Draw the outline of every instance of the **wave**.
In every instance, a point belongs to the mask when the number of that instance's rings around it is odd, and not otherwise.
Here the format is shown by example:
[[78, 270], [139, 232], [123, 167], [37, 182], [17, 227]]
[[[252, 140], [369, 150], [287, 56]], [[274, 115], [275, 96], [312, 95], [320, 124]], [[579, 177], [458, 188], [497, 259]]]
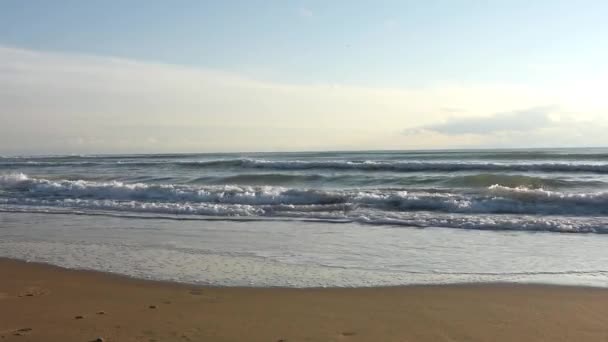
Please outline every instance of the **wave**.
[[88, 167], [92, 167], [104, 165], [107, 165], [107, 163], [93, 162], [77, 161], [79, 162], [69, 161], [37, 161], [29, 160], [27, 161], [0, 161], [0, 168], [4, 168], [6, 169], [11, 168], [26, 167], [30, 168], [43, 167], [63, 167], [67, 166]]
[[243, 204], [326, 204], [343, 202], [340, 191], [330, 192], [311, 189], [293, 189], [265, 186], [259, 187], [230, 185], [201, 187], [185, 185], [167, 184], [153, 184], [135, 183], [131, 184], [117, 181], [103, 182], [80, 180], [53, 180], [37, 178], [31, 178], [24, 174], [0, 175], [0, 189], [11, 191], [12, 195], [38, 198], [51, 197], [129, 200], [186, 202], [201, 202]]
[[314, 183], [323, 181], [328, 183], [336, 181], [343, 177], [330, 177], [318, 174], [308, 174], [304, 175], [280, 173], [264, 174], [254, 174], [240, 174], [225, 176], [210, 176], [200, 177], [193, 180], [189, 183], [220, 184], [258, 185], [280, 185], [298, 183]]
[[210, 175], [199, 177], [189, 181], [190, 184], [203, 184], [220, 185], [224, 184], [247, 185], [274, 185], [285, 186], [292, 185], [307, 186], [340, 187], [407, 186], [416, 188], [434, 186], [440, 188], [486, 188], [496, 184], [511, 187], [525, 187], [535, 189], [539, 188], [548, 189], [588, 188], [606, 187], [607, 183], [597, 180], [574, 179], [565, 177], [556, 178], [511, 174], [485, 173], [460, 176], [453, 176], [445, 174], [414, 175], [376, 174], [365, 174], [353, 172], [336, 174], [316, 172], [312, 173], [302, 173], [280, 172], [278, 173], [240, 173], [229, 175]]
[[276, 185], [280, 186], [295, 185], [302, 186], [309, 185], [325, 187], [359, 187], [382, 186], [418, 186], [434, 184], [445, 180], [445, 176], [422, 176], [414, 175], [406, 176], [402, 175], [392, 176], [355, 173], [342, 173], [338, 174], [316, 173], [297, 173], [283, 172], [281, 173], [245, 173], [223, 176], [211, 175], [199, 177], [188, 182], [192, 184], [205, 184], [220, 185], [224, 184], [247, 185]]
[[242, 169], [291, 170], [330, 170], [339, 171], [344, 170], [382, 172], [452, 172], [467, 171], [490, 172], [538, 172], [589, 173], [608, 174], [608, 163], [586, 163], [578, 162], [574, 163], [560, 162], [543, 163], [517, 162], [512, 163], [482, 162], [460, 162], [405, 160], [278, 160], [239, 158], [235, 159], [200, 160], [196, 161], [186, 160], [152, 160], [146, 161], [134, 160], [68, 161], [0, 161], [0, 168], [11, 169], [26, 167], [124, 167], [134, 168], [159, 167], [197, 169], [217, 169], [221, 170]]
[[576, 193], [494, 185], [478, 191], [451, 192], [442, 190], [364, 189], [326, 189], [292, 188], [273, 186], [247, 186], [229, 185], [203, 186], [176, 184], [152, 184], [136, 183], [130, 184], [116, 181], [102, 182], [79, 180], [53, 180], [29, 177], [23, 174], [0, 175], [0, 197], [14, 204], [29, 200], [61, 200], [66, 202], [82, 200], [113, 201], [139, 203], [148, 207], [177, 204], [182, 205], [204, 205], [252, 206], [257, 215], [281, 215], [285, 212], [294, 210], [319, 211], [350, 211], [362, 209], [369, 209], [385, 212], [403, 212], [424, 211], [478, 214], [535, 214], [558, 215], [608, 215], [608, 192], [586, 192]]
[[228, 174], [224, 172], [216, 173], [208, 173], [199, 177], [197, 173], [167, 176], [155, 172], [130, 174], [118, 173], [113, 178], [103, 173], [76, 173], [75, 177], [89, 181], [112, 181], [117, 175], [119, 180], [131, 183], [170, 183], [212, 185], [225, 185], [284, 186], [338, 188], [381, 187], [406, 187], [415, 188], [432, 187], [444, 189], [454, 188], [463, 189], [470, 188], [474, 189], [485, 188], [496, 184], [514, 188], [523, 187], [534, 189], [559, 189], [608, 187], [608, 183], [595, 179], [577, 179], [565, 176], [559, 177], [539, 176], [493, 173], [483, 173], [463, 175], [437, 174], [399, 174], [391, 173], [380, 174], [353, 172], [328, 173], [324, 172], [263, 172], [251, 172]]
[[24, 174], [0, 175], [0, 211], [27, 211], [80, 213], [105, 212], [121, 216], [135, 213], [167, 218], [190, 219], [206, 219], [211, 218], [323, 220], [333, 222], [355, 222], [363, 224], [418, 227], [442, 227], [466, 229], [544, 231], [590, 233], [608, 233], [608, 192], [564, 192], [533, 188], [495, 185], [472, 192], [468, 191], [458, 193], [431, 189], [410, 191], [399, 189], [346, 189], [334, 190], [289, 188], [273, 186], [199, 186], [195, 185], [124, 183], [115, 181], [101, 182], [78, 180], [54, 180], [31, 177]]
[[234, 159], [230, 160], [177, 162], [175, 166], [194, 168], [229, 168], [291, 170], [312, 170], [316, 169], [331, 170], [385, 171], [402, 172], [422, 172], [426, 171], [437, 172], [480, 171], [513, 171], [536, 172], [575, 172], [608, 173], [608, 164], [557, 163], [470, 163], [403, 161], [373, 161], [369, 160], [353, 161], [336, 160], [332, 161], [313, 161], [297, 160], [281, 161], [257, 159]]
[[299, 160], [281, 161], [254, 159], [234, 159], [232, 160], [197, 161], [175, 163], [177, 167], [196, 168], [223, 168], [293, 170], [345, 170], [368, 171], [415, 172], [447, 172], [470, 171], [489, 171], [502, 172], [506, 171], [535, 172], [564, 172], [568, 173], [577, 172], [599, 173], [601, 174], [608, 173], [608, 164], [557, 163], [517, 163], [513, 164], [501, 163], [469, 163], [402, 161], [372, 161], [368, 160], [358, 161], [346, 161], [342, 160], [330, 161], [309, 161]]
[[365, 225], [400, 227], [431, 228], [435, 227], [472, 230], [584, 233], [608, 234], [608, 219], [596, 217], [543, 216], [529, 215], [477, 215], [417, 212], [385, 213], [337, 211], [331, 212], [293, 208], [289, 211], [285, 211], [279, 216], [270, 216], [263, 208], [247, 205], [234, 205], [199, 203], [195, 204], [124, 202], [109, 200], [71, 199], [61, 200], [37, 200], [31, 199], [23, 201], [0, 199], [0, 212], [42, 213], [57, 214], [96, 215], [142, 219], [191, 220], [227, 220], [242, 221], [277, 220], [336, 223], [357, 223]]
[[494, 185], [500, 185], [513, 188], [524, 187], [534, 189], [561, 188], [584, 187], [602, 186], [606, 184], [600, 181], [592, 181], [572, 180], [521, 175], [497, 174], [487, 173], [451, 177], [441, 182], [447, 186], [460, 187], [484, 188]]
[[582, 153], [567, 151], [478, 151], [456, 151], [452, 152], [435, 152], [413, 153], [408, 153], [404, 155], [398, 154], [395, 155], [396, 158], [410, 157], [414, 159], [431, 159], [480, 160], [510, 160], [519, 161], [524, 160], [528, 161], [543, 160], [552, 160], [575, 161], [583, 160], [587, 161], [608, 160], [608, 153], [602, 152], [592, 152]]

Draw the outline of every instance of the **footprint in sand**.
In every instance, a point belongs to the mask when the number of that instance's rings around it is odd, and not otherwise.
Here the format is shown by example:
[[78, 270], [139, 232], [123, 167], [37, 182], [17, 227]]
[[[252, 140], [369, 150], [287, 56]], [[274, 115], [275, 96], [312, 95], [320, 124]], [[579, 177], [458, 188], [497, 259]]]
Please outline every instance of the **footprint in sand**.
[[46, 289], [38, 287], [28, 287], [22, 291], [18, 294], [18, 297], [33, 297], [37, 296], [46, 295], [50, 293], [50, 291]]
[[351, 337], [356, 335], [356, 333], [354, 332], [348, 331], [350, 332], [342, 332], [339, 336], [342, 338]]
[[22, 329], [15, 330], [13, 333], [14, 336], [23, 336], [28, 334], [33, 330], [30, 328], [20, 328]]
[[217, 302], [217, 297], [205, 295], [203, 291], [204, 290], [197, 289], [193, 289], [189, 291], [189, 293], [190, 295], [197, 296], [201, 297], [202, 300], [209, 302]]

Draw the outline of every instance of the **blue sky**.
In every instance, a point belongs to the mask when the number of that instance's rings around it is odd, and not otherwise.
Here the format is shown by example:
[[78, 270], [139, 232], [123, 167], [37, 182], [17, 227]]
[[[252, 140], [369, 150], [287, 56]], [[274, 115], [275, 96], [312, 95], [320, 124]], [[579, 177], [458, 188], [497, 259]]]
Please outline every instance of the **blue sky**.
[[608, 33], [608, 22], [604, 19], [608, 10], [608, 2], [602, 1], [361, 1], [117, 1], [27, 1], [5, 1], [0, 12], [0, 36], [2, 44], [35, 49], [104, 55], [175, 64], [217, 68], [248, 73], [260, 77], [299, 82], [317, 82], [354, 83], [403, 86], [449, 80], [463, 81], [512, 80], [537, 81], [529, 69], [535, 65], [566, 65], [589, 72], [589, 68], [608, 59], [608, 48], [602, 43]]
[[[306, 103], [315, 102], [314, 95], [302, 87], [326, 87], [365, 88], [368, 94], [384, 88], [386, 96], [394, 96], [395, 91], [417, 92], [425, 90], [429, 101], [442, 102], [434, 109], [423, 109], [436, 121], [419, 123], [422, 128], [450, 125], [461, 117], [468, 124], [478, 116], [486, 118], [512, 112], [525, 112], [535, 108], [553, 108], [547, 115], [562, 120], [565, 116], [590, 119], [603, 115], [604, 104], [600, 95], [586, 95], [591, 99], [578, 107], [578, 94], [566, 88], [573, 85], [578, 89], [603, 84], [607, 72], [608, 48], [604, 42], [608, 32], [608, 2], [602, 1], [239, 1], [30, 1], [3, 0], [0, 4], [0, 47], [5, 47], [4, 69], [10, 69], [21, 53], [33, 52], [44, 55], [30, 63], [42, 63], [59, 58], [103, 59], [160, 66], [162, 70], [183, 68], [218, 73], [280, 87], [297, 87], [309, 97]], [[450, 139], [426, 136], [422, 145], [374, 140], [377, 133], [359, 141], [348, 137], [316, 146], [291, 146], [287, 143], [260, 145], [259, 149], [356, 148], [442, 147]], [[241, 126], [256, 120], [250, 115], [266, 115], [263, 110], [281, 112], [288, 118], [280, 127], [301, 129], [299, 116], [307, 116], [305, 109], [297, 113], [288, 111], [304, 94], [280, 104], [261, 100], [258, 111], [240, 115]], [[502, 105], [473, 104], [468, 108], [458, 101], [444, 100], [456, 96], [459, 91], [467, 92], [465, 98], [485, 95], [485, 91], [505, 92], [504, 88], [519, 94], [500, 101]], [[455, 140], [457, 145], [511, 145], [507, 136], [499, 142], [469, 135], [463, 140]], [[44, 115], [43, 101], [37, 109], [35, 97], [25, 106], [13, 97], [14, 112]], [[346, 111], [347, 93], [320, 101]], [[206, 149], [239, 150], [251, 144], [223, 146], [192, 145], [183, 150]], [[133, 110], [140, 99], [133, 98], [125, 110], [114, 109], [116, 113], [136, 116], [145, 109]], [[115, 151], [121, 147], [93, 144], [83, 149]], [[422, 104], [413, 109], [402, 108], [403, 116], [419, 116]], [[383, 105], [377, 97], [371, 100], [375, 105], [368, 115], [377, 116]], [[402, 131], [417, 128], [410, 120], [396, 121]], [[3, 79], [4, 86], [15, 91], [14, 79]], [[71, 150], [76, 147], [58, 144], [55, 149]], [[58, 72], [59, 66], [45, 64], [51, 72]], [[578, 145], [575, 140], [566, 140], [562, 145]], [[573, 98], [561, 103], [564, 93]], [[172, 90], [185, 86], [182, 79]], [[83, 86], [90, 84], [90, 79], [82, 78]], [[107, 102], [122, 100], [108, 97]], [[537, 146], [541, 140], [528, 142]], [[111, 79], [105, 87], [111, 88]]]

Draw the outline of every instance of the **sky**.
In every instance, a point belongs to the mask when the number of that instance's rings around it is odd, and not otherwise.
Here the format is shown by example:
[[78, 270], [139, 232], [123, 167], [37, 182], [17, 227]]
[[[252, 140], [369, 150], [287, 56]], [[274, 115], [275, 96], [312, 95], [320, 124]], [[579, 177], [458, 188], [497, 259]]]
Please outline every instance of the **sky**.
[[122, 153], [414, 149], [608, 146], [608, 98], [603, 90], [608, 88], [607, 1], [466, 1], [462, 0], [440, 1], [158, 1], [0, 0], [0, 154]]

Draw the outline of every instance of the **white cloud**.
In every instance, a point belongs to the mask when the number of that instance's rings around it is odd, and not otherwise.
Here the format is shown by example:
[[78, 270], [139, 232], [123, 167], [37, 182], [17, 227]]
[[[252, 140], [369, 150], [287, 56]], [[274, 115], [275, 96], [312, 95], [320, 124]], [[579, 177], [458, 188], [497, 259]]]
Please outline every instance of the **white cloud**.
[[497, 113], [488, 117], [474, 117], [450, 118], [444, 122], [415, 128], [406, 130], [405, 134], [418, 133], [428, 131], [449, 135], [478, 134], [486, 135], [501, 132], [521, 132], [534, 131], [553, 126], [557, 123], [551, 119], [550, 115], [558, 109], [554, 107], [539, 107], [503, 113]]
[[[57, 153], [213, 151], [436, 148], [509, 144], [506, 137], [498, 132], [491, 136], [451, 135], [441, 132], [442, 123], [473, 117], [481, 118], [490, 113], [508, 112], [550, 103], [558, 105], [562, 113], [575, 115], [580, 124], [573, 129], [555, 119], [556, 128], [579, 134], [585, 126], [585, 120], [601, 123], [608, 103], [601, 92], [584, 92], [579, 82], [576, 89], [562, 87], [537, 89], [520, 85], [488, 84], [470, 85], [440, 84], [425, 88], [384, 88], [323, 84], [289, 84], [256, 80], [229, 72], [101, 57], [31, 51], [0, 46], [0, 153]], [[421, 132], [413, 136], [403, 136], [403, 129], [436, 127], [434, 132]], [[534, 137], [534, 128], [530, 125], [528, 137]], [[599, 134], [596, 140], [604, 142], [604, 134]]]

